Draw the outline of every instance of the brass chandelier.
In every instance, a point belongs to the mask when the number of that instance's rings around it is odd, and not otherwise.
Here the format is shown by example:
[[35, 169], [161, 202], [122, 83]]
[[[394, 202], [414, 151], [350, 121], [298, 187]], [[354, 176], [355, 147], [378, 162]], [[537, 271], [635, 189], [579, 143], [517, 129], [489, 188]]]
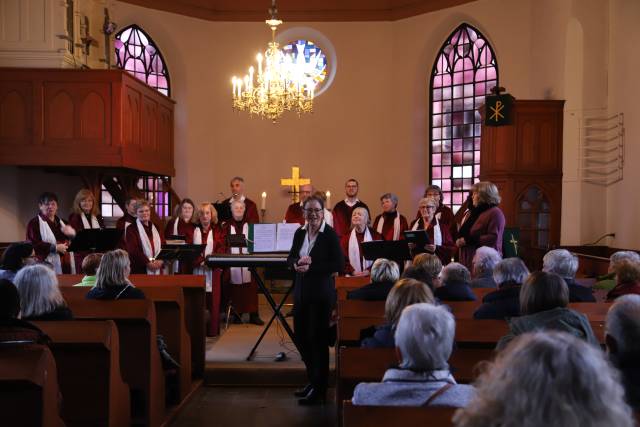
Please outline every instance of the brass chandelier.
[[265, 53], [258, 53], [256, 57], [258, 65], [256, 74], [253, 66], [249, 67], [249, 74], [242, 78], [234, 76], [232, 80], [233, 90], [233, 106], [234, 110], [247, 112], [251, 115], [257, 115], [275, 122], [286, 111], [294, 111], [300, 116], [304, 113], [311, 113], [313, 109], [314, 92], [316, 83], [312, 77], [308, 75], [306, 71], [308, 67], [303, 54], [299, 51], [297, 56], [284, 54], [275, 39], [276, 28], [284, 22], [277, 18], [276, 0], [272, 0], [272, 5], [269, 11], [271, 18], [265, 21], [272, 31], [272, 38]]

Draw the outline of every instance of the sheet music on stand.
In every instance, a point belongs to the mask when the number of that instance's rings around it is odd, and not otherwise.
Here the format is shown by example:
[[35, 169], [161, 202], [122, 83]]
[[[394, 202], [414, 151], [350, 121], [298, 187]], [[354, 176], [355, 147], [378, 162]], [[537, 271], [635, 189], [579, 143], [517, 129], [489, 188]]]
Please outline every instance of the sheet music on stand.
[[301, 226], [297, 223], [271, 223], [267, 224], [250, 224], [249, 229], [249, 252], [254, 253], [279, 252], [289, 252], [293, 243], [293, 239], [295, 232]]

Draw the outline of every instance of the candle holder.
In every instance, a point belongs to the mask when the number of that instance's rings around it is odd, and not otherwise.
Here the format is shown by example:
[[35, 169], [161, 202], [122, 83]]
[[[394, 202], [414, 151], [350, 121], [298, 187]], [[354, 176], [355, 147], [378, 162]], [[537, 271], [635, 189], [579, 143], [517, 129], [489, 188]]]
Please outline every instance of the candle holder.
[[260, 209], [261, 222], [264, 223], [265, 221], [265, 219], [266, 209]]

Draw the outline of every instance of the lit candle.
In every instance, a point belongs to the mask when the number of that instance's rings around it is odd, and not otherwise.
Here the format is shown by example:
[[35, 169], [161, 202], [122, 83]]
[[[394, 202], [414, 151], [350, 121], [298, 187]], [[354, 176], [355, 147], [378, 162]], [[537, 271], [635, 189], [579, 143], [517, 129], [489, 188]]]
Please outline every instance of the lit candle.
[[266, 192], [262, 192], [261, 199], [261, 210], [266, 210], [266, 202], [267, 194]]
[[240, 99], [241, 95], [242, 91], [241, 92], [242, 86], [242, 79], [239, 78], [236, 80], [237, 84], [237, 94]]
[[326, 208], [329, 209], [331, 208], [331, 193], [330, 191], [326, 191], [325, 196], [326, 194]]
[[252, 65], [249, 69], [249, 79], [251, 87], [253, 87], [254, 71], [254, 69]]
[[262, 61], [263, 59], [262, 54], [258, 53], [256, 58], [258, 62], [258, 75], [260, 76], [262, 73]]
[[232, 83], [233, 87], [232, 92], [233, 97], [235, 98], [236, 94], [236, 78], [234, 75], [232, 78]]

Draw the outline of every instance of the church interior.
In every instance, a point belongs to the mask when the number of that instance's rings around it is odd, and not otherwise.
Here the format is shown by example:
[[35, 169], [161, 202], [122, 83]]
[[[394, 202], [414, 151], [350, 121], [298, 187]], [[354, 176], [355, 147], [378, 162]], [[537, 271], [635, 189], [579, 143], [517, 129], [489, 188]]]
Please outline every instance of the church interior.
[[[456, 426], [509, 425], [510, 411], [491, 405], [491, 382], [515, 369], [517, 352], [567, 351], [554, 369], [567, 371], [575, 352], [584, 354], [578, 370], [611, 370], [613, 380], [599, 388], [619, 397], [619, 404], [588, 396], [590, 386], [575, 383], [564, 400], [582, 402], [550, 414], [570, 425], [633, 425], [640, 412], [640, 382], [637, 367], [626, 369], [621, 349], [640, 357], [640, 297], [627, 299], [625, 294], [640, 294], [640, 167], [639, 80], [640, 0], [0, 0], [0, 183], [0, 255], [17, 242], [30, 242], [35, 253], [21, 257], [51, 263], [58, 293], [73, 313], [73, 320], [31, 322], [48, 336], [48, 343], [27, 349], [2, 342], [12, 324], [0, 318], [0, 389], [8, 425], [305, 426], [416, 425]], [[425, 219], [426, 250], [442, 270], [428, 278], [426, 299], [391, 323], [388, 300], [356, 301], [349, 294], [372, 282], [378, 260], [360, 255], [367, 241], [403, 241], [406, 232], [420, 230]], [[357, 402], [397, 399], [358, 384], [389, 384], [391, 374], [408, 368], [400, 337], [411, 315], [448, 319], [456, 325], [443, 366], [451, 381], [416, 406]], [[87, 288], [78, 287], [90, 251], [60, 249], [59, 230], [74, 241], [73, 211], [81, 228], [117, 229], [119, 241], [107, 249], [123, 249], [133, 285], [144, 292], [141, 301], [88, 301]], [[315, 383], [316, 347], [316, 330], [302, 321], [303, 281], [318, 274], [308, 256], [324, 248], [326, 235], [334, 235], [341, 247], [341, 262], [354, 268], [330, 271], [334, 299], [322, 322], [330, 321], [327, 383]], [[567, 294], [561, 307], [584, 334], [563, 347], [562, 334], [535, 332], [502, 346], [504, 335], [513, 334], [519, 313], [525, 318], [525, 287], [547, 280], [549, 302], [554, 278], [559, 275]], [[525, 270], [515, 294], [517, 316], [479, 321], [476, 311], [499, 286], [497, 265], [514, 257]], [[495, 247], [492, 287], [469, 286], [470, 300], [449, 299], [438, 289], [462, 267], [470, 283], [480, 275], [479, 250], [464, 262], [463, 247]], [[185, 204], [193, 210], [186, 245], [201, 245], [197, 268], [171, 257], [156, 269], [160, 254], [185, 232], [178, 226]], [[289, 241], [279, 253], [280, 270], [270, 271], [268, 254], [247, 266], [237, 259], [257, 254], [259, 225], [273, 224], [273, 239], [290, 230]], [[470, 237], [486, 211], [477, 209], [476, 196], [500, 212], [500, 230], [490, 243]], [[389, 322], [392, 345], [374, 349], [363, 347], [367, 328]], [[393, 292], [416, 263], [414, 243], [408, 245], [409, 258], [396, 258]], [[571, 275], [554, 274], [550, 253], [569, 253]], [[195, 222], [209, 209], [223, 239]], [[47, 229], [46, 204], [56, 203], [59, 231]], [[85, 189], [93, 202], [92, 214], [83, 215], [78, 192]], [[243, 234], [255, 254], [233, 243], [228, 235]], [[589, 294], [586, 300], [574, 299], [570, 281]], [[130, 234], [137, 239], [142, 265], [132, 255]], [[434, 187], [437, 191], [435, 219], [427, 217]], [[359, 230], [356, 201], [364, 207], [363, 235]], [[336, 218], [344, 205], [349, 209], [343, 231]], [[311, 392], [293, 398], [290, 393], [309, 382]], [[300, 329], [314, 330], [307, 349]], [[391, 200], [393, 216], [384, 217], [384, 200]], [[317, 215], [321, 224], [317, 241], [311, 236]], [[624, 284], [620, 305], [611, 292]], [[626, 316], [615, 330], [615, 309]], [[6, 256], [0, 264], [0, 279], [9, 266]], [[281, 92], [269, 89], [282, 78]], [[46, 245], [40, 253], [33, 234]], [[609, 288], [598, 287], [603, 278], [612, 282]], [[61, 259], [71, 253], [69, 271]], [[523, 413], [543, 411], [532, 404]], [[122, 229], [118, 219], [132, 216]], [[309, 237], [296, 247], [299, 233]], [[490, 360], [494, 370], [479, 369]], [[562, 387], [551, 379], [544, 387]], [[269, 56], [271, 45], [281, 57]]]

